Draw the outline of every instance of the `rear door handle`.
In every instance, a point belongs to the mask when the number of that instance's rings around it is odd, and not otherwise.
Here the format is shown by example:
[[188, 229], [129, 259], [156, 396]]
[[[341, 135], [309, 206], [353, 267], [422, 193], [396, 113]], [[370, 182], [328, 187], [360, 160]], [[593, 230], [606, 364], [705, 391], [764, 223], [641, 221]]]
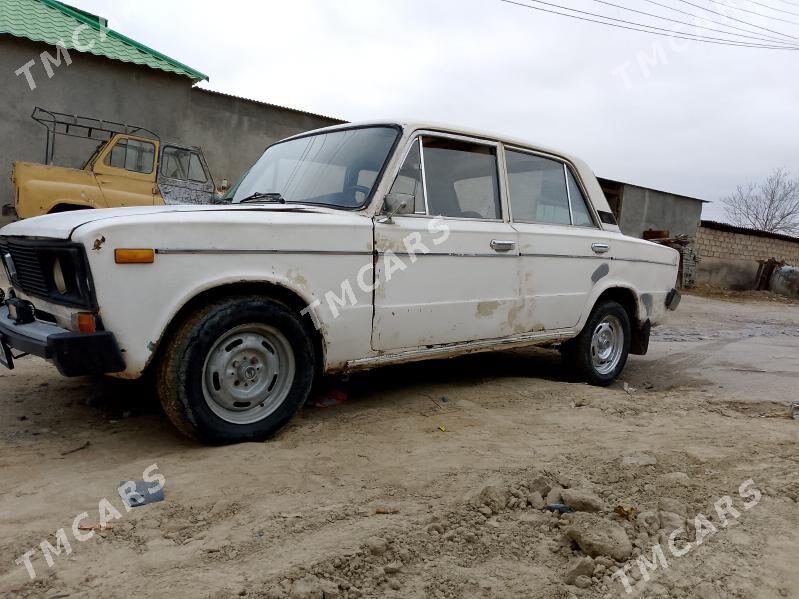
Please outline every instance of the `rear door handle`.
[[515, 249], [516, 244], [515, 241], [497, 240], [495, 239], [490, 242], [490, 246], [494, 251], [499, 252], [507, 252]]
[[610, 248], [608, 244], [604, 243], [593, 243], [591, 247], [594, 253], [601, 254], [607, 253]]

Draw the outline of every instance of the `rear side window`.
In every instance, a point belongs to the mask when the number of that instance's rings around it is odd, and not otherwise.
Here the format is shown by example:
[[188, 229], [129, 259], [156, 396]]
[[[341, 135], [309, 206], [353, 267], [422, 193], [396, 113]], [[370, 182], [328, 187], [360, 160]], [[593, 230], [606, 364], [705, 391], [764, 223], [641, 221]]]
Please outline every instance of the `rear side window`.
[[509, 150], [506, 154], [511, 209], [514, 221], [532, 222], [567, 225], [571, 224], [569, 200], [563, 163], [539, 156]]
[[151, 143], [132, 139], [120, 139], [114, 146], [105, 161], [106, 165], [134, 172], [146, 174], [152, 173], [154, 167], [155, 145]]
[[496, 149], [490, 146], [457, 140], [424, 136], [422, 144], [429, 214], [436, 216], [497, 220], [501, 218]]
[[596, 226], [591, 214], [584, 196], [570, 169], [567, 168], [567, 177], [569, 194], [571, 202], [573, 222], [574, 226], [594, 227]]

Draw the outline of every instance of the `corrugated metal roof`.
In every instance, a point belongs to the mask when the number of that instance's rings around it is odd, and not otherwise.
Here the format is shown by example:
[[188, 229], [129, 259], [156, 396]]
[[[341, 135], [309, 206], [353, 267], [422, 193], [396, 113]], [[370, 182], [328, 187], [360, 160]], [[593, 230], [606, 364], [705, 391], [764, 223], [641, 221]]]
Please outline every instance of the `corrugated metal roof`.
[[270, 107], [282, 110], [328, 120], [335, 124], [344, 124], [348, 122], [339, 118], [306, 111], [301, 109], [288, 107], [241, 96], [200, 87], [194, 87], [193, 91], [230, 98], [262, 106]]
[[635, 187], [649, 191], [673, 196], [703, 203], [711, 203], [710, 201], [690, 196], [675, 192], [667, 191], [639, 184], [636, 184], [603, 177], [598, 177], [599, 183], [606, 182], [615, 185], [621, 185]]
[[54, 0], [0, 0], [0, 34], [6, 34], [52, 45], [61, 44], [68, 50], [82, 51], [114, 60], [136, 64], [188, 77], [194, 81], [207, 80], [208, 76], [125, 36], [107, 28], [105, 20]]

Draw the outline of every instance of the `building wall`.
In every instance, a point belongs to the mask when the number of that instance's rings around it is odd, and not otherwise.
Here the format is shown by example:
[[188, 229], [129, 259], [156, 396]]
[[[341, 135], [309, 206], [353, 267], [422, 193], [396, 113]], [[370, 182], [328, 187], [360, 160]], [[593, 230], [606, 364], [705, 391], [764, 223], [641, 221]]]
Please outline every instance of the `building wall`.
[[719, 230], [701, 226], [698, 232], [696, 245], [700, 258], [697, 270], [697, 283], [733, 289], [754, 289], [756, 282], [756, 276], [759, 265], [758, 260], [767, 260], [773, 258], [791, 265], [799, 265], [799, 238], [796, 242], [786, 240]]
[[684, 235], [694, 238], [701, 219], [702, 203], [697, 200], [677, 195], [627, 184], [624, 184], [619, 222], [620, 229], [627, 235], [641, 238], [645, 230], [667, 230], [671, 236]]
[[[193, 88], [188, 78], [140, 66], [107, 59], [84, 53], [70, 52], [72, 63], [53, 68], [53, 77], [49, 80], [39, 56], [44, 50], [55, 56], [54, 47], [5, 35], [0, 35], [0, 195], [0, 205], [12, 200], [11, 169], [14, 161], [44, 161], [46, 129], [29, 118], [35, 106], [67, 113], [99, 118], [141, 126], [156, 132], [164, 140], [202, 147], [217, 185], [224, 177], [233, 183], [257, 158], [266, 146], [286, 136], [341, 122], [336, 120]], [[80, 168], [98, 142], [58, 136], [55, 147], [55, 164]], [[24, 75], [16, 76], [15, 71], [32, 59], [37, 62], [30, 70], [37, 88], [31, 91]]]
[[689, 240], [688, 246], [681, 248], [682, 260], [681, 279], [679, 283], [682, 287], [690, 288], [696, 286], [696, 256], [695, 239], [701, 219], [702, 202], [695, 199], [627, 184], [608, 181], [607, 183], [616, 185], [621, 194], [620, 211], [618, 218], [620, 229], [627, 235], [641, 238], [646, 230], [668, 231], [670, 236], [686, 235]]

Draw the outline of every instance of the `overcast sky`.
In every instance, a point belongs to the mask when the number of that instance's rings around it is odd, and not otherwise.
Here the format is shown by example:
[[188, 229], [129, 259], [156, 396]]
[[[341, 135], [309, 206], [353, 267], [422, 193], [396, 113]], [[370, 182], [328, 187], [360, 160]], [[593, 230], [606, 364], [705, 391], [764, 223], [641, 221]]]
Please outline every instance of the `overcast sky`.
[[[799, 173], [799, 51], [729, 47], [677, 40], [588, 23], [491, 0], [302, 0], [280, 1], [128, 0], [111, 3], [101, 0], [71, 0], [75, 5], [108, 18], [110, 27], [211, 76], [203, 87], [353, 121], [396, 116], [444, 122], [507, 134], [567, 151], [588, 160], [597, 175], [716, 201], [742, 183], [762, 178], [779, 165]], [[732, 6], [792, 21], [787, 23], [740, 11], [729, 13], [733, 18], [799, 38], [799, 0], [732, 0]], [[638, 15], [592, 0], [548, 0], [555, 4], [668, 28], [675, 24]], [[687, 21], [684, 32], [695, 33], [695, 19], [641, 0], [611, 0], [615, 4]], [[723, 21], [680, 0], [658, 0], [662, 4]], [[774, 34], [734, 20], [725, 23], [751, 31], [752, 36]], [[704, 218], [722, 219], [723, 212], [718, 204], [705, 206]], [[716, 0], [691, 0], [695, 5], [724, 10]], [[722, 37], [720, 33], [704, 31], [704, 35]]]

